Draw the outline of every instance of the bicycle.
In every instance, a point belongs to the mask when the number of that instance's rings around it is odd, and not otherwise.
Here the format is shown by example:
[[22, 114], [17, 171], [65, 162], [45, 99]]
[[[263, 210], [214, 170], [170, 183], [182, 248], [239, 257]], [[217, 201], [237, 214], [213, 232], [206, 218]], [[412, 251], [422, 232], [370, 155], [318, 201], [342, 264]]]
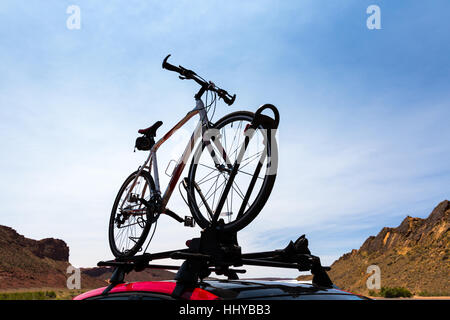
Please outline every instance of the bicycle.
[[[236, 232], [249, 224], [259, 213], [265, 204], [272, 190], [276, 178], [277, 160], [277, 145], [274, 134], [279, 122], [279, 112], [273, 105], [267, 104], [261, 107], [254, 113], [247, 111], [239, 111], [228, 114], [214, 123], [209, 120], [207, 112], [216, 107], [217, 96], [230, 106], [234, 103], [236, 95], [231, 96], [227, 91], [216, 86], [213, 82], [204, 80], [193, 71], [180, 66], [176, 67], [167, 62], [169, 55], [163, 60], [162, 68], [179, 74], [181, 80], [193, 80], [200, 85], [200, 90], [194, 95], [196, 105], [170, 130], [155, 143], [156, 131], [163, 124], [160, 120], [148, 128], [137, 130], [142, 135], [136, 139], [135, 148], [141, 151], [149, 151], [149, 155], [143, 164], [124, 181], [114, 201], [109, 224], [109, 242], [112, 253], [117, 257], [129, 257], [141, 250], [153, 224], [155, 231], [158, 218], [163, 213], [188, 226], [194, 226], [196, 222], [201, 228], [216, 227], [228, 232]], [[169, 184], [161, 196], [156, 153], [159, 147], [195, 115], [199, 115], [200, 119], [184, 151], [173, 170]], [[193, 155], [187, 177], [180, 182], [179, 188], [184, 187], [187, 197], [182, 196], [190, 209], [192, 216], [181, 217], [166, 206], [193, 151]], [[274, 114], [275, 119], [261, 113], [270, 108]], [[206, 94], [206, 105], [202, 100], [202, 96]], [[207, 99], [210, 93], [211, 99], [209, 105]], [[243, 193], [244, 185], [248, 189]], [[151, 174], [153, 168], [153, 178]]]

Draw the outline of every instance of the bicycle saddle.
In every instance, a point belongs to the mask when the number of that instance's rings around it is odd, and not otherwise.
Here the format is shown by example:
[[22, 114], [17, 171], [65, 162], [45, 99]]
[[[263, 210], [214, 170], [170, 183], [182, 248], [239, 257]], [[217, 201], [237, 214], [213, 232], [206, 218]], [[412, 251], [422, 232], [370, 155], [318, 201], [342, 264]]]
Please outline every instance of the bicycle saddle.
[[156, 136], [156, 133], [157, 129], [164, 123], [161, 121], [157, 121], [156, 123], [149, 127], [145, 129], [142, 129], [138, 130], [138, 133], [143, 134], [147, 136], [154, 137]]

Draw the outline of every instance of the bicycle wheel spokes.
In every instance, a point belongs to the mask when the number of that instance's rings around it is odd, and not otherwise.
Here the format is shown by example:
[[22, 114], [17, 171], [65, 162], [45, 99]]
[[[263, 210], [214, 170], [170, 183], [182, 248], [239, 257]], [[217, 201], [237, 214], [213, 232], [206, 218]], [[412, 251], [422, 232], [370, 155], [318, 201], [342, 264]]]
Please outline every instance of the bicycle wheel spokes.
[[153, 193], [150, 178], [145, 175], [141, 175], [136, 178], [136, 173], [127, 179], [121, 189], [114, 205], [110, 223], [110, 243], [113, 253], [117, 256], [124, 256], [132, 254], [139, 250], [148, 233], [152, 221], [149, 221], [148, 212], [147, 208], [143, 205], [141, 199], [149, 201]]
[[[219, 142], [224, 150], [220, 150], [215, 146], [216, 161], [220, 161], [219, 167], [212, 158], [206, 146], [196, 161], [195, 174], [196, 192], [197, 206], [202, 215], [209, 221], [222, 217], [229, 223], [239, 218], [238, 214], [250, 208], [263, 184], [266, 172], [262, 169], [266, 163], [266, 150], [261, 130], [256, 130], [252, 138], [246, 138], [245, 130], [251, 122], [251, 118], [230, 123], [220, 128]], [[214, 219], [211, 219], [211, 211], [214, 215]], [[227, 159], [231, 164], [231, 168], [227, 163]]]

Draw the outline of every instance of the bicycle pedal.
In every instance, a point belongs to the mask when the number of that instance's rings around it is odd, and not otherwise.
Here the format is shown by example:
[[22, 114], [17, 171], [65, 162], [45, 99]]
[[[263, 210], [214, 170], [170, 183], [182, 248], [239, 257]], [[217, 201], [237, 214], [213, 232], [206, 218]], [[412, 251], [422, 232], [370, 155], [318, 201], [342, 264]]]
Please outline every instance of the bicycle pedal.
[[195, 221], [192, 216], [185, 216], [184, 222], [184, 226], [187, 227], [195, 227]]
[[128, 203], [129, 202], [132, 203], [137, 203], [139, 199], [139, 195], [135, 194], [130, 194], [129, 199]]

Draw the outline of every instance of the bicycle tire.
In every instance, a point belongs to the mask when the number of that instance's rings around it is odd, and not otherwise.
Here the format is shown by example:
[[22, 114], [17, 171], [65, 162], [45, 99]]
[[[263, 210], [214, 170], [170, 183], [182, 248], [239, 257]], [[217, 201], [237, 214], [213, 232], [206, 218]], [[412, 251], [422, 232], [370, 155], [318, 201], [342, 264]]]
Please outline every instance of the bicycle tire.
[[[265, 175], [264, 182], [255, 200], [248, 210], [238, 219], [229, 223], [222, 224], [223, 230], [227, 232], [236, 232], [242, 229], [252, 222], [264, 207], [275, 183], [276, 174], [269, 175]], [[196, 162], [205, 148], [204, 142], [201, 148], [198, 148], [191, 162], [188, 174], [188, 186], [187, 190], [188, 196], [187, 198], [189, 207], [193, 217], [199, 226], [204, 229], [211, 225], [211, 221], [205, 218], [201, 212], [197, 203], [195, 187], [195, 175], [198, 165]], [[254, 113], [246, 111], [238, 111], [229, 114], [220, 119], [214, 124], [213, 128], [221, 130], [221, 128], [234, 121], [244, 120], [250, 123], [254, 117]], [[274, 155], [278, 153], [276, 139], [268, 139], [268, 148], [267, 148], [269, 155]]]
[[[121, 257], [129, 257], [134, 255], [140, 250], [146, 239], [149, 233], [153, 220], [150, 224], [149, 222], [152, 218], [147, 210], [145, 210], [146, 222], [141, 234], [139, 238], [131, 248], [124, 250], [120, 250], [117, 246], [115, 239], [114, 233], [116, 220], [116, 215], [120, 200], [122, 199], [122, 195], [126, 189], [129, 184], [132, 183], [139, 171], [135, 171], [126, 178], [119, 191], [116, 197], [111, 213], [109, 224], [109, 230], [108, 235], [110, 248], [114, 256], [118, 258]], [[150, 195], [155, 193], [155, 185], [152, 176], [148, 172], [143, 170], [140, 174], [145, 180], [149, 187]]]

